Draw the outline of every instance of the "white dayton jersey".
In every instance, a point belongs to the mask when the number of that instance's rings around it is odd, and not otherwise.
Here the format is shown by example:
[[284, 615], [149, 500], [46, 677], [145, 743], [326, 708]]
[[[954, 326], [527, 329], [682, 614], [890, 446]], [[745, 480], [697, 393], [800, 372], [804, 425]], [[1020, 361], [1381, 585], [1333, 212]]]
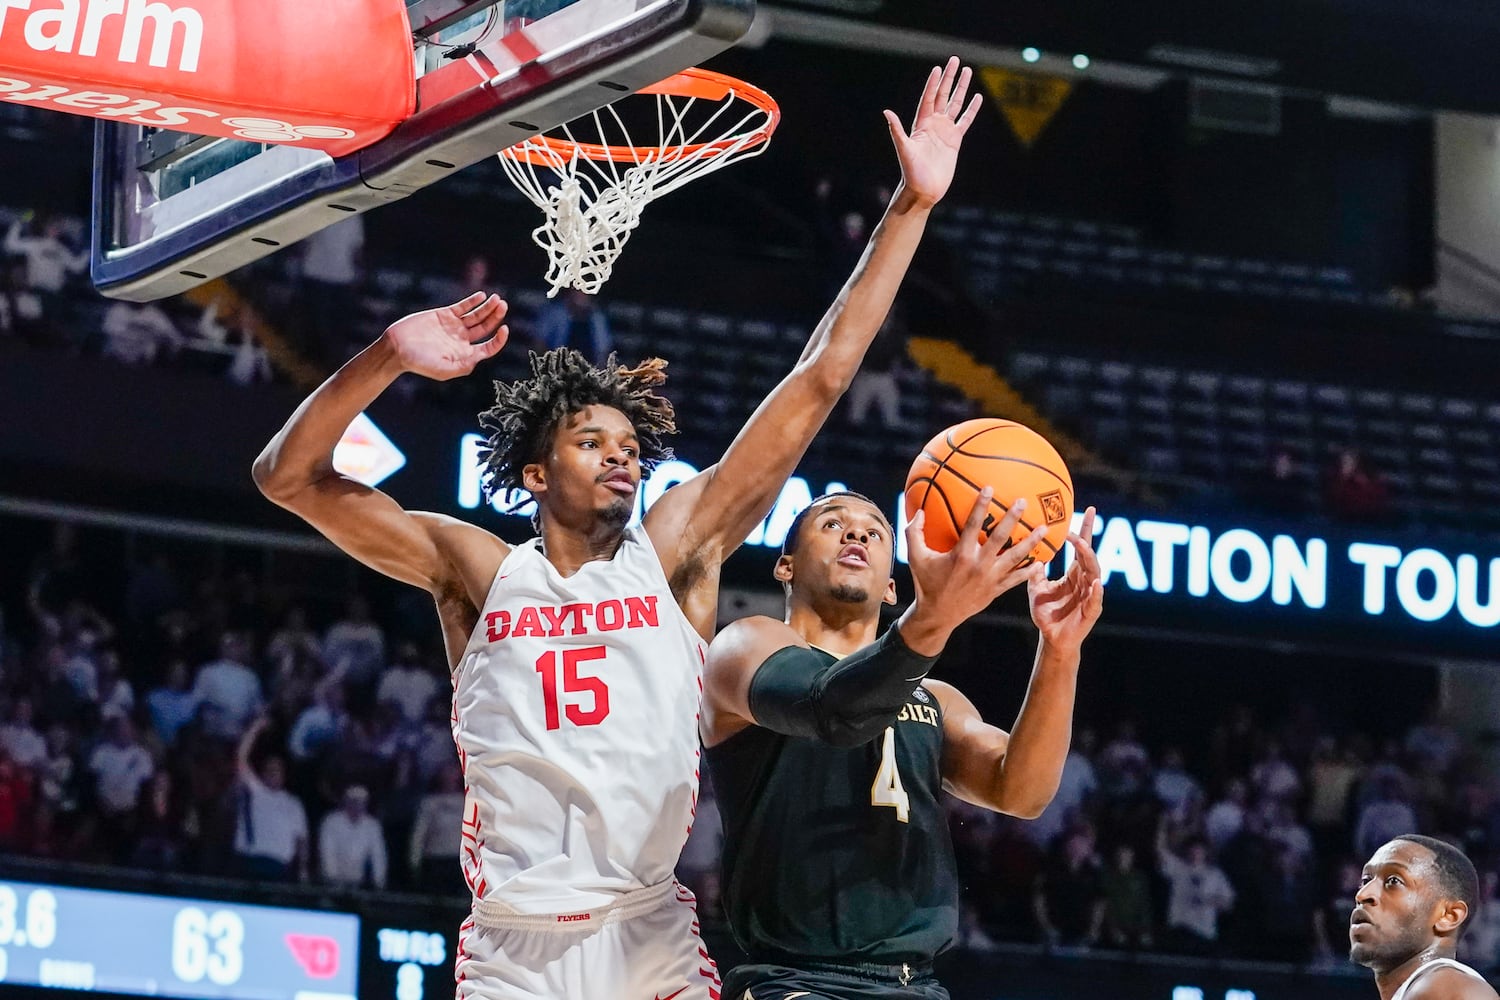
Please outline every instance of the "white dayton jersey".
[[621, 895], [670, 880], [693, 819], [698, 787], [699, 749], [698, 727], [704, 643], [677, 605], [645, 529], [633, 526], [611, 560], [587, 562], [571, 577], [563, 577], [541, 552], [538, 538], [514, 547], [500, 567], [468, 646], [454, 674], [453, 731], [467, 783], [461, 860], [479, 912], [560, 915], [612, 905]]
[[1452, 968], [1482, 982], [1488, 982], [1481, 974], [1469, 966], [1452, 959], [1440, 958], [1430, 960], [1417, 968], [1402, 984], [1393, 996], [1391, 1000], [1404, 1000], [1418, 978], [1432, 971], [1442, 968]]

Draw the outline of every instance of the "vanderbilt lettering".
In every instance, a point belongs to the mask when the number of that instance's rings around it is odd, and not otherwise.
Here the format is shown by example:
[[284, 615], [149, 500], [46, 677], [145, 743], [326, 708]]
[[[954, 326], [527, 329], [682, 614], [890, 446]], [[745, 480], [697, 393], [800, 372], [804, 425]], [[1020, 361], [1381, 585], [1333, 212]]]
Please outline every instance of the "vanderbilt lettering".
[[937, 710], [933, 707], [909, 702], [902, 707], [897, 721], [912, 721], [922, 723], [936, 727], [939, 725]]
[[499, 610], [485, 615], [486, 635], [489, 642], [498, 642], [511, 637], [558, 637], [566, 635], [584, 635], [591, 631], [614, 631], [622, 629], [659, 628], [658, 595], [649, 595], [603, 601], [596, 604], [572, 603], [559, 606], [526, 606], [517, 611]]

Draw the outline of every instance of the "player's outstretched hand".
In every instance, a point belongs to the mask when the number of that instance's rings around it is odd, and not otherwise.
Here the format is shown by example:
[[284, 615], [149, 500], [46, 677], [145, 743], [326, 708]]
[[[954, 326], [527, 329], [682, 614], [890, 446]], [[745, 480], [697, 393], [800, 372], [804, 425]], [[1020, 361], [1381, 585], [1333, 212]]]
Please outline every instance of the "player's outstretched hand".
[[1032, 618], [1044, 641], [1055, 648], [1077, 650], [1102, 613], [1103, 587], [1100, 566], [1089, 541], [1092, 537], [1096, 511], [1090, 506], [1086, 511], [1079, 532], [1067, 535], [1074, 548], [1075, 556], [1065, 575], [1057, 580], [1048, 580], [1043, 566], [1036, 566], [1028, 583], [1028, 594]]
[[1007, 546], [1011, 533], [1025, 510], [1025, 501], [1018, 498], [982, 542], [980, 537], [993, 493], [987, 486], [977, 497], [956, 546], [945, 554], [929, 549], [922, 528], [926, 513], [919, 510], [907, 529], [908, 555], [916, 593], [913, 620], [950, 630], [987, 607], [1001, 594], [1027, 581], [1031, 574], [1027, 566], [1033, 550], [1046, 533], [1040, 527], [1021, 542]]
[[904, 130], [899, 117], [891, 110], [884, 111], [895, 144], [903, 175], [903, 184], [922, 207], [931, 207], [945, 195], [953, 179], [958, 152], [966, 133], [976, 117], [982, 99], [977, 94], [965, 104], [972, 76], [971, 68], [961, 67], [957, 57], [951, 57], [945, 67], [934, 67], [927, 81], [909, 134]]
[[455, 304], [408, 315], [387, 328], [384, 337], [395, 353], [404, 371], [415, 373], [440, 382], [469, 374], [478, 363], [496, 355], [508, 340], [508, 328], [502, 324], [509, 307], [498, 296], [477, 292]]

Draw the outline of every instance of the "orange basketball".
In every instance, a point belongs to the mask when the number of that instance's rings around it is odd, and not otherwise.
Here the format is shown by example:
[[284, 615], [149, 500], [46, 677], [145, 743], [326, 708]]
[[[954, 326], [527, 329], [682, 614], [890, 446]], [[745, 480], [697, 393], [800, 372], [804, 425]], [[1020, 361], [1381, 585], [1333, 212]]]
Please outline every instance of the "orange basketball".
[[994, 490], [981, 538], [1004, 516], [1015, 499], [1024, 497], [1027, 506], [1012, 534], [1013, 540], [1021, 541], [1040, 524], [1047, 528], [1047, 534], [1034, 551], [1034, 560], [1049, 562], [1064, 545], [1074, 509], [1074, 491], [1069, 471], [1054, 446], [1034, 431], [1013, 421], [981, 417], [949, 427], [930, 440], [912, 466], [906, 481], [905, 510], [909, 520], [919, 509], [925, 511], [924, 535], [928, 546], [937, 551], [952, 550], [981, 489], [988, 485]]

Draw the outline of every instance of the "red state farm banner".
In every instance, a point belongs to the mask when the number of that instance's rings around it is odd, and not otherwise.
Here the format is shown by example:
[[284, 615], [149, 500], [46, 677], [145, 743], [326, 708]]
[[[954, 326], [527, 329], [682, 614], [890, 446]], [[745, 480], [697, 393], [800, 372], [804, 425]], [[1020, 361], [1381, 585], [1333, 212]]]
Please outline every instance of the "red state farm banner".
[[413, 112], [416, 103], [412, 43], [404, 0], [0, 0], [0, 99], [50, 109], [194, 133], [310, 147], [341, 157], [383, 138]]

